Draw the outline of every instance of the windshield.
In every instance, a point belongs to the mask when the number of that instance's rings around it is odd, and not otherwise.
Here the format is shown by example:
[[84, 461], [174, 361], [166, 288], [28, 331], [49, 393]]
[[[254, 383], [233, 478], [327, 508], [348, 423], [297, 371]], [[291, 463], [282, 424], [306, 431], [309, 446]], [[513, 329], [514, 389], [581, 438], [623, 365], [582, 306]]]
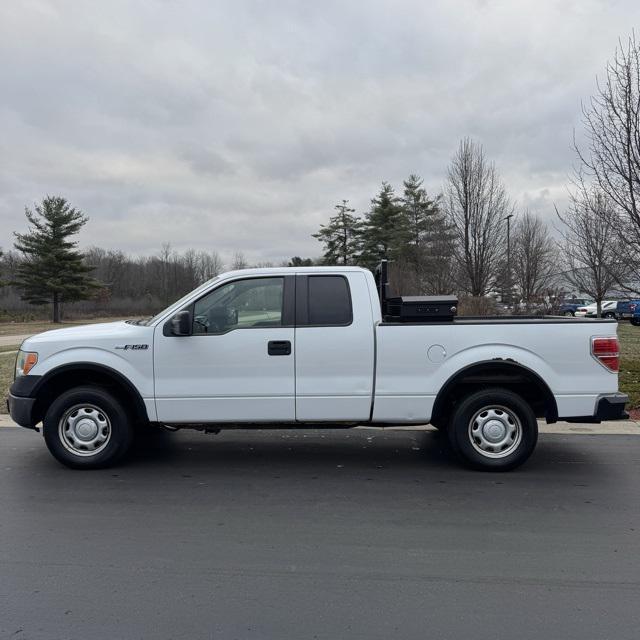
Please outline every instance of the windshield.
[[137, 322], [139, 324], [147, 326], [155, 324], [159, 319], [173, 311], [177, 311], [194, 295], [207, 289], [215, 282], [221, 278], [216, 276], [188, 293], [177, 301], [154, 316], [148, 319]]

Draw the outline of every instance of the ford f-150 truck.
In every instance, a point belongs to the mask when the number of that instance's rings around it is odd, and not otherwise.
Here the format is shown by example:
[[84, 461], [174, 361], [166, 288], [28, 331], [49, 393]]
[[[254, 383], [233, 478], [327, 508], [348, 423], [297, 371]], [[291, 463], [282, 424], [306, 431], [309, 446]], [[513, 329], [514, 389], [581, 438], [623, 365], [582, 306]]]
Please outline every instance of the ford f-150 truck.
[[522, 464], [534, 450], [538, 435], [537, 419], [597, 422], [625, 417], [626, 396], [618, 392], [618, 345], [615, 321], [566, 318], [486, 318], [438, 316], [442, 307], [420, 298], [397, 299], [395, 315], [389, 313], [393, 301], [379, 298], [387, 283], [377, 283], [370, 271], [356, 267], [259, 268], [230, 272], [212, 279], [151, 319], [115, 322], [48, 331], [24, 340], [17, 358], [15, 379], [7, 402], [14, 422], [37, 430], [40, 423], [48, 450], [63, 464], [76, 468], [104, 467], [118, 461], [129, 448], [137, 428], [149, 437], [151, 425], [216, 432], [223, 428], [304, 428], [430, 424], [447, 433], [453, 448], [466, 463], [478, 469], [507, 470]]

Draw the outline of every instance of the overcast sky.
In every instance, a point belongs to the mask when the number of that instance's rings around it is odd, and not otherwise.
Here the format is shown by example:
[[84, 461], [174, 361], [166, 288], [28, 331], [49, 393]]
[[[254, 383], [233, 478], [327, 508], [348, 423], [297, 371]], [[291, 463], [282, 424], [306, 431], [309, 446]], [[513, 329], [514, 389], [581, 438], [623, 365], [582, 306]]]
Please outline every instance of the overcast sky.
[[571, 146], [573, 128], [580, 128], [580, 101], [588, 97], [618, 41], [640, 25], [639, 0], [373, 1], [318, 2], [175, 0], [118, 1], [6, 0], [0, 6], [0, 247], [11, 248], [13, 230], [25, 230], [24, 208], [47, 195], [63, 195], [91, 218], [81, 235], [82, 246], [95, 245], [152, 255], [168, 240], [174, 248], [216, 249], [228, 262], [238, 249], [253, 261], [279, 261], [292, 255], [319, 256], [321, 246], [310, 236], [332, 212], [333, 204], [345, 197], [362, 213], [384, 179], [398, 186], [411, 171], [421, 174], [430, 192], [441, 191], [448, 161], [463, 135], [481, 141], [519, 205], [551, 218], [553, 202], [562, 204], [574, 157]]

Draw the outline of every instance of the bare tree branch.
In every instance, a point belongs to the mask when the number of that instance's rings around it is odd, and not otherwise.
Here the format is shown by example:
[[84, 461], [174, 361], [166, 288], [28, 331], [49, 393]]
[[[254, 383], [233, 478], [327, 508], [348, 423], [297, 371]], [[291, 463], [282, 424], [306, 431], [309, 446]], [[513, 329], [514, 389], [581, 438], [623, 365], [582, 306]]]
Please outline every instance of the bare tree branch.
[[[624, 44], [621, 40], [612, 61], [607, 64], [605, 78], [597, 83], [597, 93], [582, 108], [584, 126], [586, 130], [587, 146], [581, 150], [574, 140], [574, 146], [581, 164], [576, 183], [583, 183], [586, 179], [594, 181], [606, 198], [609, 205], [614, 208], [614, 214], [610, 222], [621, 243], [629, 249], [628, 256], [636, 256], [640, 248], [640, 44], [633, 33]], [[626, 274], [635, 281], [640, 281], [640, 263], [635, 260], [635, 274]]]
[[545, 293], [551, 283], [554, 266], [555, 251], [546, 226], [540, 218], [527, 211], [517, 218], [514, 232], [512, 258], [514, 278], [523, 300], [528, 306]]
[[598, 315], [601, 315], [601, 304], [607, 293], [617, 282], [625, 277], [627, 266], [622, 247], [615, 230], [618, 219], [616, 205], [608, 198], [607, 194], [593, 187], [588, 187], [583, 182], [579, 189], [572, 194], [571, 204], [567, 212], [562, 216], [556, 207], [556, 212], [564, 227], [560, 230], [562, 237], [559, 247], [564, 258], [567, 270], [563, 276], [581, 293], [589, 294], [596, 302]]
[[506, 250], [505, 227], [504, 218], [513, 211], [513, 206], [493, 164], [486, 161], [482, 146], [465, 137], [462, 141], [448, 169], [445, 203], [447, 214], [458, 236], [457, 256], [461, 267], [461, 286], [473, 296], [485, 296], [494, 285], [500, 268], [500, 263]]

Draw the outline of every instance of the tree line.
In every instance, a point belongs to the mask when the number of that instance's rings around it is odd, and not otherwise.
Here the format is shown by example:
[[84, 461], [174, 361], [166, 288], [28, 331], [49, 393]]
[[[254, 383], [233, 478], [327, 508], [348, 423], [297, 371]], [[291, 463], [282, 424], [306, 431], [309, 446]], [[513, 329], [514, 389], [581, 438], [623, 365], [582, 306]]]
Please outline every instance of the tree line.
[[229, 268], [245, 268], [249, 265], [241, 252], [236, 253], [231, 263], [226, 266], [217, 251], [198, 251], [191, 249], [182, 252], [174, 251], [167, 242], [153, 256], [131, 256], [122, 251], [93, 247], [80, 252], [68, 232], [70, 228], [60, 223], [61, 218], [72, 216], [81, 227], [87, 221], [86, 216], [73, 207], [62, 197], [47, 197], [32, 210], [27, 209], [27, 218], [33, 224], [26, 234], [16, 234], [15, 249], [0, 256], [0, 266], [3, 287], [0, 291], [0, 319], [34, 319], [49, 316], [55, 322], [60, 321], [63, 307], [67, 316], [101, 316], [148, 315], [153, 314], [201, 284]]
[[482, 307], [482, 299], [491, 294], [510, 301], [515, 296], [527, 306], [550, 296], [555, 284], [554, 276], [558, 270], [555, 247], [547, 226], [541, 218], [525, 210], [517, 212], [512, 230], [509, 223], [516, 212], [516, 206], [509, 196], [494, 164], [487, 159], [482, 145], [466, 137], [461, 142], [449, 165], [444, 191], [434, 196], [427, 194], [422, 177], [413, 174], [403, 181], [401, 193], [397, 193], [393, 186], [384, 181], [365, 215], [357, 216], [346, 199], [335, 206], [336, 212], [314, 236], [324, 245], [323, 264], [359, 265], [372, 269], [383, 259], [390, 260], [391, 286], [396, 293], [440, 294], [457, 293], [477, 299], [477, 307]]
[[[15, 233], [14, 249], [0, 255], [0, 319], [40, 319], [48, 316], [55, 322], [61, 321], [63, 308], [67, 316], [117, 316], [154, 314], [199, 285], [228, 269], [276, 266], [267, 262], [250, 264], [241, 251], [236, 252], [227, 265], [216, 251], [198, 251], [190, 249], [179, 253], [166, 242], [153, 256], [131, 256], [122, 251], [93, 247], [80, 252], [76, 237], [89, 218], [61, 196], [47, 197], [32, 208], [25, 208], [25, 215], [29, 228], [25, 233]], [[314, 262], [297, 257], [283, 263], [293, 266], [310, 264]]]
[[419, 175], [411, 174], [403, 183], [403, 191], [399, 196], [391, 184], [383, 182], [379, 192], [372, 200], [370, 209], [362, 217], [354, 215], [355, 210], [349, 206], [349, 200], [344, 200], [335, 206], [336, 213], [329, 220], [314, 236], [323, 244], [324, 251], [320, 263], [337, 265], [359, 265], [373, 270], [382, 259], [389, 259], [394, 265], [396, 277], [413, 280], [407, 286], [414, 285], [416, 293], [444, 293], [453, 286], [449, 273], [454, 243], [454, 229], [447, 221], [440, 206], [440, 197], [430, 198]]

